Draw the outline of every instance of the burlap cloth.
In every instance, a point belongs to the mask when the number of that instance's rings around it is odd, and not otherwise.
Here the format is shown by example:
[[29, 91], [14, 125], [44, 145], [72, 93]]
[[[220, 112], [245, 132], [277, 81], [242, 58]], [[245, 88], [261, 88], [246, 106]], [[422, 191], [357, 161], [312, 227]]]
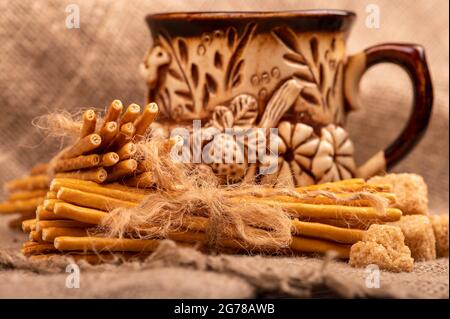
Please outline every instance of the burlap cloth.
[[[157, 0], [147, 1], [0, 1], [0, 36], [1, 44], [0, 73], [0, 183], [22, 174], [36, 162], [48, 160], [59, 145], [53, 138], [46, 138], [29, 125], [33, 118], [51, 110], [106, 105], [115, 97], [129, 103], [145, 103], [145, 85], [138, 73], [138, 65], [150, 44], [149, 32], [143, 20], [144, 14], [163, 11], [240, 10], [267, 10], [321, 8], [353, 9], [359, 16], [348, 43], [349, 53], [356, 52], [372, 44], [389, 41], [415, 42], [425, 46], [434, 84], [435, 102], [430, 127], [425, 137], [414, 151], [393, 170], [397, 172], [413, 172], [423, 175], [429, 186], [431, 212], [448, 214], [448, 35], [448, 1], [410, 1], [405, 0], [335, 1], [253, 1], [237, 0], [223, 2], [198, 0], [182, 1]], [[348, 267], [345, 263], [305, 257], [297, 258], [232, 256], [206, 256], [189, 249], [176, 249], [169, 242], [150, 260], [142, 265], [134, 264], [120, 267], [82, 268], [81, 289], [66, 289], [64, 267], [37, 269], [5, 253], [9, 249], [16, 250], [24, 236], [5, 230], [4, 219], [0, 219], [2, 225], [0, 240], [0, 269], [0, 297], [188, 297], [325, 296], [448, 297], [448, 259], [416, 264], [414, 273], [394, 274], [382, 272], [380, 289], [366, 289], [364, 271]], [[349, 117], [349, 129], [356, 146], [357, 161], [361, 163], [390, 142], [401, 130], [409, 113], [412, 96], [406, 75], [396, 67], [384, 65], [372, 69], [363, 79], [362, 87], [364, 108]], [[66, 6], [71, 3], [80, 5], [81, 29], [65, 28]], [[367, 4], [378, 4], [381, 15], [380, 29], [368, 29], [364, 22]]]

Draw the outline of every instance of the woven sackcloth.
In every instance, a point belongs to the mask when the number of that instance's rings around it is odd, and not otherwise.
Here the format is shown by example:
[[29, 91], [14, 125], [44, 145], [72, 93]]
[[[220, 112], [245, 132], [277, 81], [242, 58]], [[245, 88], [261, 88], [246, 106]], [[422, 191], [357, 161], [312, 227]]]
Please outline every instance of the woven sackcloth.
[[[44, 136], [30, 125], [34, 117], [56, 110], [72, 110], [90, 106], [103, 107], [116, 97], [127, 103], [135, 102], [141, 104], [145, 103], [145, 84], [138, 73], [138, 66], [150, 44], [149, 32], [144, 22], [144, 14], [165, 11], [240, 10], [265, 10], [325, 8], [349, 9], [359, 15], [348, 42], [349, 54], [376, 43], [401, 41], [419, 43], [425, 46], [434, 84], [435, 102], [429, 130], [416, 149], [395, 168], [394, 172], [413, 172], [423, 175], [429, 187], [431, 213], [448, 213], [448, 36], [448, 2], [435, 0], [410, 1], [406, 0], [331, 1], [247, 0], [207, 1], [203, 0], [177, 1], [166, 0], [110, 1], [105, 0], [11, 1], [0, 0], [0, 38], [2, 45], [0, 56], [0, 182], [23, 175], [34, 163], [49, 160], [60, 145], [53, 139]], [[380, 289], [366, 288], [364, 270], [351, 268], [346, 263], [307, 257], [280, 257], [205, 255], [188, 248], [177, 248], [170, 242], [165, 243], [153, 257], [142, 264], [130, 264], [119, 267], [114, 266], [82, 267], [81, 289], [65, 289], [65, 265], [32, 265], [16, 254], [24, 236], [6, 229], [6, 219], [2, 217], [0, 241], [0, 297], [262, 297], [300, 297], [319, 296], [362, 297], [448, 297], [448, 258], [416, 264], [414, 272], [397, 274], [382, 272]], [[357, 162], [361, 163], [394, 139], [407, 119], [412, 97], [411, 88], [406, 75], [395, 66], [381, 65], [369, 71], [362, 81], [363, 108], [349, 117], [348, 127], [356, 149]], [[66, 5], [79, 4], [81, 20], [80, 29], [66, 29]], [[381, 16], [379, 28], [367, 28], [364, 22], [368, 4], [378, 4]]]

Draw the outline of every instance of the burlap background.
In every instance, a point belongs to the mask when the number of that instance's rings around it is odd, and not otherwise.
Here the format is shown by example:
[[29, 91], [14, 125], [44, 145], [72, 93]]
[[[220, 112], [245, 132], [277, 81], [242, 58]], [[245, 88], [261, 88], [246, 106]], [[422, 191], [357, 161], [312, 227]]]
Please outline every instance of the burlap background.
[[[144, 103], [145, 86], [138, 72], [138, 65], [150, 44], [149, 32], [144, 22], [144, 14], [163, 11], [240, 10], [283, 10], [315, 8], [335, 8], [352, 10], [359, 14], [348, 43], [348, 53], [353, 53], [373, 44], [390, 41], [416, 42], [425, 46], [434, 83], [435, 103], [430, 127], [425, 137], [416, 149], [394, 170], [398, 172], [413, 172], [423, 175], [430, 188], [430, 206], [434, 213], [448, 212], [448, 51], [448, 1], [424, 0], [317, 1], [271, 0], [257, 1], [243, 0], [221, 1], [193, 0], [109, 1], [105, 0], [91, 1], [74, 0], [68, 1], [0, 1], [0, 37], [1, 42], [0, 69], [0, 183], [22, 174], [36, 162], [48, 160], [60, 145], [54, 139], [46, 138], [29, 124], [34, 117], [55, 109], [71, 110], [89, 106], [103, 107], [115, 97], [127, 102]], [[349, 128], [357, 149], [357, 159], [360, 163], [385, 146], [400, 132], [407, 118], [411, 102], [411, 88], [406, 75], [394, 66], [383, 65], [373, 69], [364, 77], [362, 85], [364, 108], [350, 117]], [[215, 281], [217, 290], [203, 290], [192, 284], [188, 290], [171, 291], [177, 281], [162, 286], [162, 296], [205, 296], [224, 297], [255, 296], [260, 292], [248, 277], [238, 275], [234, 286], [229, 283], [230, 277], [208, 273], [208, 282]], [[0, 296], [10, 296], [20, 280], [26, 280], [31, 275], [18, 272], [13, 275], [1, 272], [2, 287]], [[381, 24], [379, 29], [368, 29], [364, 23], [367, 4], [377, 4], [381, 11]], [[65, 28], [66, 7], [70, 2], [80, 6], [81, 29]], [[122, 296], [120, 282], [103, 294], [88, 290], [76, 296]], [[440, 295], [448, 295], [448, 260], [444, 260], [441, 275], [447, 276], [447, 283]], [[48, 275], [33, 279], [37, 286], [58, 280]], [[14, 296], [38, 296], [29, 290], [16, 290]], [[194, 272], [180, 276], [204, 275], [206, 269], [194, 267]], [[422, 278], [419, 270], [418, 277], [399, 280], [397, 286]], [[133, 296], [153, 296], [148, 288]], [[2, 247], [12, 238], [3, 233]], [[275, 260], [267, 263], [276, 270], [279, 263]], [[225, 264], [239, 265], [241, 261], [230, 262], [225, 258]], [[275, 295], [282, 293], [284, 289], [272, 289]], [[106, 283], [113, 275], [104, 273]], [[137, 274], [132, 282], [140, 282]], [[213, 268], [217, 273], [220, 267]]]

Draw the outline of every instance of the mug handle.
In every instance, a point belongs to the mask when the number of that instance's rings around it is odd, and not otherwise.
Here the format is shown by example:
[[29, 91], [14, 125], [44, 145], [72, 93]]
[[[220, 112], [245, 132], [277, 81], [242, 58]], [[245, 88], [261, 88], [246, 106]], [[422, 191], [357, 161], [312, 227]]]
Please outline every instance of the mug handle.
[[357, 173], [359, 177], [367, 178], [381, 172], [391, 168], [396, 164], [414, 148], [422, 137], [429, 123], [433, 101], [433, 91], [431, 79], [423, 47], [415, 44], [386, 43], [370, 47], [359, 53], [348, 57], [345, 69], [344, 90], [344, 96], [346, 107], [350, 110], [358, 109], [360, 105], [359, 102], [359, 84], [362, 77], [369, 68], [377, 64], [386, 62], [395, 64], [400, 66], [408, 73], [413, 85], [414, 97], [412, 111], [404, 128], [398, 137], [383, 151], [379, 152], [358, 168]]

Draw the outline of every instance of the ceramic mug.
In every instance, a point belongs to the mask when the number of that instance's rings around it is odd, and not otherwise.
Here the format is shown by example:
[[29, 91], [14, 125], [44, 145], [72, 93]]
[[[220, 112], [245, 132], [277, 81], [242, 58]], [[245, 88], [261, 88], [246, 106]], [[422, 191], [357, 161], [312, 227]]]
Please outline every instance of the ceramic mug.
[[[325, 10], [312, 11], [262, 12], [167, 13], [146, 16], [153, 42], [142, 64], [142, 71], [148, 86], [148, 100], [157, 102], [161, 110], [158, 122], [166, 128], [182, 125], [190, 126], [193, 119], [199, 119], [208, 127], [214, 127], [221, 131], [231, 127], [246, 128], [251, 127], [278, 128], [278, 169], [262, 179], [267, 182], [295, 185], [305, 185], [350, 178], [357, 176], [367, 177], [393, 166], [412, 150], [427, 128], [432, 108], [432, 85], [423, 48], [419, 45], [390, 43], [376, 45], [352, 56], [346, 56], [346, 41], [356, 14], [347, 11]], [[414, 103], [412, 111], [404, 129], [392, 144], [357, 169], [353, 158], [354, 148], [344, 127], [348, 113], [360, 107], [358, 100], [358, 88], [361, 77], [371, 66], [384, 62], [396, 63], [409, 73], [414, 89]], [[254, 163], [236, 165], [222, 163], [211, 165], [216, 173], [239, 180], [257, 174]]]

